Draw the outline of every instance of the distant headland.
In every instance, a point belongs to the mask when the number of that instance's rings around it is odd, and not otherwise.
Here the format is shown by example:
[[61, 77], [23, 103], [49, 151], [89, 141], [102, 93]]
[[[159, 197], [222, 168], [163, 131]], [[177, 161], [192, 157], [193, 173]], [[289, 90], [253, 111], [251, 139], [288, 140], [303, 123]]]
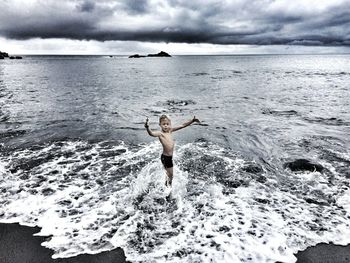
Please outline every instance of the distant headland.
[[162, 51], [156, 54], [149, 54], [146, 56], [147, 55], [143, 55], [135, 54], [128, 57], [130, 58], [137, 58], [152, 57], [170, 57], [172, 56], [167, 53], [163, 51]]
[[0, 51], [0, 59], [6, 59], [4, 58], [15, 59], [22, 59], [22, 57], [20, 56], [9, 56], [9, 54], [5, 52]]

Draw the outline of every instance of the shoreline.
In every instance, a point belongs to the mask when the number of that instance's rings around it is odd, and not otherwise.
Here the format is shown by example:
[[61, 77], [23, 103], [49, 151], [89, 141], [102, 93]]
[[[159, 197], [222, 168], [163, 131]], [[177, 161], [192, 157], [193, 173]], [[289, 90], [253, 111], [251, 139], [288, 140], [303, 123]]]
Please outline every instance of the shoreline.
[[[40, 245], [48, 237], [34, 236], [32, 235], [40, 231], [40, 227], [33, 227], [23, 226], [16, 223], [7, 224], [5, 223], [0, 223], [0, 262], [5, 263], [21, 263], [25, 257], [27, 263], [112, 263], [122, 263], [126, 262], [125, 252], [121, 248], [117, 248], [113, 250], [104, 252], [97, 254], [82, 254], [74, 257], [54, 259], [51, 258], [53, 251]], [[297, 263], [346, 263], [350, 262], [350, 245], [344, 246], [324, 243], [320, 243], [316, 245], [294, 254], [297, 258]]]
[[48, 237], [37, 236], [33, 236], [33, 234], [38, 233], [41, 229], [38, 227], [33, 227], [23, 226], [16, 223], [7, 224], [5, 223], [0, 223], [0, 262], [3, 263], [64, 263], [122, 263], [126, 262], [126, 260], [124, 252], [120, 247], [110, 251], [106, 251], [98, 254], [83, 254], [69, 258], [64, 258], [52, 259], [53, 251], [40, 245]]
[[304, 250], [294, 254], [297, 258], [297, 263], [350, 263], [350, 244], [345, 246], [339, 245], [335, 245], [331, 243], [319, 243], [314, 246], [309, 247]]

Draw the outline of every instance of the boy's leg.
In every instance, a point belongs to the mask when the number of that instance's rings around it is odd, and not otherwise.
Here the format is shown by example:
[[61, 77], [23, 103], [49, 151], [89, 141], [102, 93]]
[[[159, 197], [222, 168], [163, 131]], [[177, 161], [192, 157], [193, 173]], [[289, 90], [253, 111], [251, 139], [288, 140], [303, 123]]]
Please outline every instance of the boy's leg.
[[173, 174], [173, 167], [169, 168], [165, 168], [166, 172], [166, 177], [167, 175], [166, 182], [166, 186], [172, 186]]

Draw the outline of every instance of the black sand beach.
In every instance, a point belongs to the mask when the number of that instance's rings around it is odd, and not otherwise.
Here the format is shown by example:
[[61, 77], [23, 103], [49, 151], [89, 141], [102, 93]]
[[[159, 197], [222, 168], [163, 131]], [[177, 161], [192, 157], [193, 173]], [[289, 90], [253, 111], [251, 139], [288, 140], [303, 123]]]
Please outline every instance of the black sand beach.
[[[45, 237], [33, 236], [33, 234], [38, 233], [40, 229], [36, 227], [35, 228], [23, 226], [16, 224], [0, 224], [0, 262], [3, 263], [82, 263], [119, 263], [126, 262], [124, 251], [120, 248], [110, 251], [94, 255], [89, 255], [85, 254], [70, 258], [62, 259], [52, 259], [51, 256], [53, 254], [51, 250], [43, 247], [40, 244], [45, 241]], [[295, 254], [298, 259], [296, 263], [346, 263], [350, 262], [350, 245], [346, 246], [342, 246], [322, 243]]]
[[298, 258], [297, 263], [350, 263], [350, 245], [344, 246], [329, 244], [324, 243], [320, 243], [313, 247], [310, 247], [303, 251], [297, 252], [296, 257]]
[[52, 259], [51, 257], [53, 253], [51, 250], [41, 246], [40, 244], [45, 241], [45, 237], [33, 236], [33, 234], [37, 233], [41, 230], [37, 228], [28, 227], [17, 224], [0, 224], [0, 262], [3, 263], [102, 263], [119, 263], [126, 262], [125, 259], [124, 251], [120, 248], [110, 251], [94, 255], [89, 255], [85, 254], [70, 258], [62, 259]]
[[[343, 109], [349, 108], [350, 55], [309, 55], [177, 56], [172, 59], [130, 59], [123, 57], [112, 59], [102, 56], [29, 56], [17, 61], [3, 60], [0, 65], [0, 223], [15, 222], [42, 227], [47, 237], [48, 250], [40, 246], [43, 238], [31, 236], [39, 229], [25, 228], [16, 225], [3, 225], [0, 238], [0, 262], [109, 262], [204, 262], [212, 260], [218, 262], [296, 262], [298, 250], [319, 243], [350, 244], [350, 179], [349, 175], [350, 159], [350, 112]], [[175, 133], [174, 182], [170, 198], [164, 184], [164, 169], [160, 159], [162, 147], [158, 140], [148, 135], [143, 123], [149, 116], [151, 130], [159, 130], [159, 116], [168, 114], [175, 128], [196, 116], [203, 122]], [[320, 245], [298, 254], [299, 262], [348, 262], [349, 248], [329, 245]], [[53, 254], [65, 259], [51, 260]]]

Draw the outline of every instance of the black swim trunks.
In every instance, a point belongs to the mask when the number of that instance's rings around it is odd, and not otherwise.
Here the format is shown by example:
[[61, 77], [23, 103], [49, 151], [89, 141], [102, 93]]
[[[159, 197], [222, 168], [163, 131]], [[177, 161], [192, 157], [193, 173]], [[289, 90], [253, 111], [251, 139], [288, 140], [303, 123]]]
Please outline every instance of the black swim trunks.
[[173, 165], [172, 156], [167, 156], [163, 154], [161, 156], [161, 161], [165, 168], [169, 168], [173, 167]]

